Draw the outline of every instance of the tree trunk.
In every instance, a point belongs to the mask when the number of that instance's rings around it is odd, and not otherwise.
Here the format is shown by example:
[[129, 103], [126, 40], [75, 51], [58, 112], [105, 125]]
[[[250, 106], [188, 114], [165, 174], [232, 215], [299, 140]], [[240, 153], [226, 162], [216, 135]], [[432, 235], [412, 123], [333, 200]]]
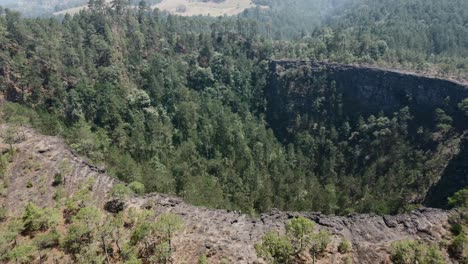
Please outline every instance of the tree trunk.
[[109, 256], [108, 255], [107, 246], [105, 240], [105, 236], [103, 235], [101, 235], [101, 238], [103, 246], [105, 252], [106, 260], [107, 264], [110, 264]]

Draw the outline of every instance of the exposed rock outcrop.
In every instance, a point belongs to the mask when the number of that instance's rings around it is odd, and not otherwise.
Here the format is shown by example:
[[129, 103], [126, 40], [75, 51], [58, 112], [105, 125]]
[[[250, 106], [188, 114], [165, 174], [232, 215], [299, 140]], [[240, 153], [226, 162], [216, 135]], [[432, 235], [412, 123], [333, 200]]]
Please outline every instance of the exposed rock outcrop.
[[[117, 209], [134, 207], [154, 210], [157, 214], [171, 212], [181, 216], [185, 222], [185, 230], [174, 239], [174, 254], [175, 263], [197, 263], [198, 255], [207, 254], [210, 263], [220, 263], [223, 259], [229, 263], [265, 263], [256, 256], [254, 246], [268, 230], [274, 229], [284, 233], [284, 223], [295, 216], [304, 216], [316, 222], [319, 228], [326, 229], [334, 234], [333, 242], [325, 255], [318, 263], [342, 263], [345, 256], [337, 252], [337, 246], [343, 237], [353, 242], [353, 251], [349, 254], [356, 263], [388, 263], [389, 245], [394, 241], [408, 238], [437, 243], [449, 236], [448, 225], [448, 218], [451, 212], [437, 209], [422, 208], [410, 214], [394, 216], [380, 216], [368, 214], [361, 215], [355, 214], [343, 217], [323, 215], [319, 213], [282, 212], [276, 211], [256, 217], [252, 217], [236, 212], [224, 210], [216, 210], [193, 206], [185, 203], [181, 198], [153, 193], [145, 196], [129, 198], [124, 205], [118, 204]], [[90, 178], [95, 179], [92, 188], [95, 203], [103, 208], [109, 200], [108, 195], [111, 188], [117, 181], [91, 166], [83, 159], [74, 154], [60, 138], [40, 135], [31, 129], [23, 128], [24, 140], [14, 145], [16, 152], [7, 175], [9, 186], [6, 197], [0, 198], [0, 203], [14, 213], [19, 214], [25, 203], [32, 201], [42, 206], [53, 206], [56, 189], [53, 185], [54, 175], [60, 173], [63, 178], [63, 185], [69, 193], [74, 193], [84, 181]], [[0, 128], [0, 135], [4, 135], [5, 125]], [[1, 144], [0, 149], [9, 149], [8, 145]], [[116, 206], [112, 203], [111, 209], [114, 210]]]
[[[459, 102], [468, 97], [468, 84], [462, 83], [456, 81], [431, 77], [415, 74], [370, 67], [312, 61], [297, 61], [280, 60], [271, 62], [270, 67], [271, 77], [266, 94], [268, 102], [268, 113], [276, 122], [288, 117], [281, 116], [282, 107], [286, 101], [295, 101], [296, 110], [307, 111], [309, 102], [307, 96], [308, 89], [307, 84], [314, 78], [322, 77], [335, 82], [337, 91], [343, 95], [344, 112], [364, 115], [375, 114], [382, 111], [388, 114], [399, 110], [403, 107], [408, 106], [412, 109], [412, 114], [418, 122], [432, 122], [435, 108], [443, 108], [448, 114], [454, 114]], [[468, 128], [465, 116], [453, 115], [455, 125], [462, 130]], [[287, 76], [290, 71], [300, 72], [291, 81]]]

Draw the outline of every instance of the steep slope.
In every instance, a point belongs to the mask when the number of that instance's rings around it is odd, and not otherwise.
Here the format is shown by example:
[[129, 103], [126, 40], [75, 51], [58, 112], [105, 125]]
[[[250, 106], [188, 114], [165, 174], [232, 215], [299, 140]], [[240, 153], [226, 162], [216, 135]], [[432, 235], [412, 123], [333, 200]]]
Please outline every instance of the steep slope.
[[[209, 263], [220, 263], [225, 260], [229, 263], [265, 263], [256, 256], [254, 246], [266, 232], [273, 229], [284, 233], [284, 223], [295, 216], [304, 216], [316, 222], [319, 228], [331, 231], [333, 235], [333, 241], [327, 249], [326, 254], [320, 258], [318, 263], [339, 263], [348, 256], [352, 257], [354, 263], [388, 263], [389, 245], [395, 241], [408, 238], [422, 240], [432, 243], [437, 243], [449, 238], [448, 221], [451, 212], [436, 209], [422, 208], [409, 214], [394, 216], [361, 215], [355, 214], [344, 217], [328, 216], [317, 213], [300, 213], [273, 211], [255, 218], [226, 210], [215, 210], [189, 205], [180, 198], [153, 193], [142, 197], [131, 197], [125, 203], [125, 208], [143, 208], [154, 210], [157, 215], [166, 212], [171, 212], [182, 217], [185, 223], [185, 230], [175, 237], [173, 257], [175, 263], [196, 263], [200, 254], [208, 256]], [[16, 152], [10, 161], [4, 179], [9, 184], [5, 196], [0, 198], [0, 202], [14, 215], [20, 215], [22, 207], [29, 201], [42, 206], [54, 206], [56, 189], [53, 185], [55, 175], [60, 174], [63, 178], [63, 185], [69, 195], [73, 195], [78, 190], [80, 185], [90, 178], [94, 179], [92, 190], [95, 204], [102, 208], [109, 199], [109, 191], [117, 181], [106, 175], [103, 170], [90, 165], [86, 160], [75, 155], [61, 138], [41, 135], [28, 128], [16, 128], [21, 140], [12, 145]], [[338, 243], [343, 237], [352, 241], [354, 250], [347, 254], [341, 254], [337, 252]], [[1, 125], [2, 142], [6, 142], [6, 136], [11, 126]], [[10, 146], [4, 143], [0, 145], [1, 154], [9, 152]]]
[[[312, 61], [288, 60], [272, 61], [270, 68], [271, 76], [269, 85], [266, 92], [269, 103], [270, 114], [275, 117], [281, 115], [280, 110], [288, 101], [296, 101], [295, 110], [302, 112], [312, 111], [309, 93], [315, 87], [309, 82], [315, 78], [325, 77], [330, 82], [335, 81], [337, 92], [342, 94], [344, 111], [353, 116], [376, 114], [380, 111], [390, 114], [406, 106], [410, 107], [417, 123], [432, 122], [434, 109], [443, 107], [446, 112], [453, 113], [457, 112], [457, 103], [468, 97], [468, 83], [461, 83], [453, 80], [443, 79], [410, 73], [371, 67]], [[456, 115], [455, 122], [459, 131], [467, 128], [464, 115]], [[287, 75], [292, 71], [300, 71], [300, 78], [292, 79]]]
[[[466, 146], [467, 116], [459, 107], [460, 103], [468, 98], [468, 87], [466, 83], [412, 73], [362, 66], [312, 61], [279, 60], [271, 62], [269, 84], [265, 91], [268, 103], [267, 118], [279, 140], [287, 143], [304, 144], [303, 135], [312, 136], [315, 141], [310, 146], [320, 146], [313, 154], [319, 157], [328, 143], [322, 143], [324, 136], [349, 161], [353, 160], [353, 164], [347, 164], [341, 169], [336, 169], [339, 179], [347, 174], [363, 179], [366, 185], [380, 180], [401, 182], [400, 188], [407, 188], [408, 192], [403, 199], [407, 203], [421, 203], [425, 200], [429, 206], [445, 206], [448, 197], [466, 186], [468, 179], [466, 172]], [[402, 173], [403, 178], [397, 179], [389, 178], [399, 173], [394, 171], [386, 175], [381, 171], [369, 171], [368, 169], [393, 159], [393, 162], [400, 162], [404, 159], [417, 159], [417, 155], [425, 155], [421, 160], [425, 167], [416, 172], [419, 178], [405, 186], [404, 181], [410, 177], [409, 173]], [[414, 153], [405, 158], [398, 157], [401, 153], [400, 147], [394, 146], [399, 142], [394, 138], [400, 138]], [[406, 165], [409, 170], [418, 167], [417, 163]], [[328, 135], [323, 131], [335, 131]], [[366, 179], [366, 174], [370, 174], [374, 176]], [[443, 120], [442, 116], [447, 117], [445, 124]], [[340, 155], [336, 155], [336, 160], [340, 160]], [[431, 187], [429, 197], [425, 197]], [[383, 187], [390, 186], [384, 182]], [[368, 146], [365, 142], [373, 142]], [[363, 174], [361, 168], [366, 170]]]
[[439, 181], [434, 185], [430, 188], [428, 192], [424, 202], [427, 206], [436, 207], [442, 208], [446, 206], [445, 201], [444, 203], [446, 197], [450, 197], [451, 195], [465, 186], [468, 186], [468, 139], [464, 136], [461, 146], [461, 150], [449, 163], [445, 169]]
[[[18, 128], [17, 133], [24, 139], [14, 146], [15, 150], [15, 155], [9, 166], [6, 178], [8, 183], [8, 191], [6, 196], [3, 201], [5, 206], [9, 208], [10, 212], [18, 214], [27, 203], [32, 201], [42, 207], [49, 206], [54, 206], [54, 197], [55, 193], [52, 184], [54, 180], [54, 176], [58, 174], [62, 175], [64, 184], [68, 193], [72, 196], [79, 188], [79, 186], [89, 178], [95, 179], [93, 186], [93, 196], [96, 203], [102, 205], [106, 200], [106, 196], [116, 180], [102, 174], [102, 170], [89, 164], [85, 159], [77, 156], [65, 145], [63, 140], [59, 138], [42, 136], [27, 128]], [[1, 153], [5, 153], [9, 151], [9, 147], [2, 144]], [[2, 125], [2, 135], [5, 135], [7, 127]]]

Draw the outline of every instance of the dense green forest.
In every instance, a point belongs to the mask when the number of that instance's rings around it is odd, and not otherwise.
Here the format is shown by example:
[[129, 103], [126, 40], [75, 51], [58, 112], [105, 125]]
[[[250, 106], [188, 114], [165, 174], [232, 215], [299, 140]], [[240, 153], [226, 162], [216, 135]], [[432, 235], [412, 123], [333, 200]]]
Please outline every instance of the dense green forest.
[[[236, 209], [248, 213], [262, 212], [274, 207], [289, 210], [310, 210], [331, 213], [367, 212], [394, 213], [407, 209], [409, 199], [430, 186], [436, 176], [431, 168], [444, 161], [432, 155], [458, 132], [452, 128], [452, 117], [442, 109], [435, 110], [432, 124], [415, 128], [411, 127], [411, 109], [403, 108], [395, 113], [350, 117], [340, 112], [340, 95], [326, 79], [311, 82], [319, 93], [311, 95], [317, 102], [316, 115], [300, 119], [289, 127], [293, 135], [287, 142], [277, 138], [266, 118], [268, 110], [264, 92], [269, 80], [269, 58], [299, 58], [398, 65], [414, 68], [421, 64], [426, 69], [446, 69], [446, 74], [466, 74], [468, 42], [466, 1], [413, 1], [406, 6], [396, 1], [371, 2], [367, 1], [318, 1], [310, 14], [326, 12], [320, 19], [305, 12], [306, 1], [298, 0], [286, 5], [280, 0], [263, 3], [270, 6], [269, 10], [250, 9], [238, 17], [213, 18], [173, 16], [151, 9], [142, 1], [135, 10], [118, 0], [110, 7], [91, 0], [89, 10], [62, 18], [22, 18], [20, 14], [7, 9], [0, 11], [0, 90], [7, 103], [2, 107], [8, 122], [32, 125], [46, 134], [62, 135], [76, 151], [88, 157], [96, 164], [107, 167], [109, 173], [126, 182], [142, 182], [147, 190], [175, 194], [194, 204], [220, 208]], [[459, 114], [468, 108], [466, 100], [460, 103]], [[289, 72], [291, 77], [301, 73]]]
[[294, 40], [293, 43], [282, 43], [291, 46], [288, 53], [275, 53], [279, 58], [288, 57], [311, 58], [341, 62], [375, 64], [386, 67], [420, 71], [432, 74], [438, 74], [457, 78], [466, 79], [468, 70], [467, 56], [468, 52], [468, 2], [463, 0], [447, 1], [401, 0], [396, 1], [390, 0], [379, 1], [371, 0], [320, 0], [316, 1], [298, 0], [291, 1], [271, 0], [258, 0], [254, 3], [270, 6], [267, 10], [259, 8], [247, 10], [240, 16], [258, 21], [258, 29], [264, 37], [276, 40]]

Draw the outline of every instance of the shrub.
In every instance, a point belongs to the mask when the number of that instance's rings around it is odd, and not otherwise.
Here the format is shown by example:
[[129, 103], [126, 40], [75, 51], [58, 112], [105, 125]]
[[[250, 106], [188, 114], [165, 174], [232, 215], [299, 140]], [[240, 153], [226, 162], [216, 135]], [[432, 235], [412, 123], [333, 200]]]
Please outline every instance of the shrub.
[[180, 216], [170, 213], [165, 213], [158, 216], [156, 223], [156, 229], [162, 237], [166, 237], [169, 241], [171, 239], [170, 236], [184, 228], [184, 224], [183, 220]]
[[8, 211], [7, 211], [6, 207], [1, 207], [0, 210], [0, 222], [2, 222], [6, 220], [7, 218]]
[[318, 234], [316, 234], [313, 243], [314, 241], [314, 245], [313, 246], [315, 251], [319, 253], [324, 253], [331, 241], [331, 233], [325, 230], [320, 230]]
[[208, 264], [208, 261], [206, 255], [202, 255], [199, 257], [198, 264]]
[[57, 202], [61, 201], [66, 195], [66, 189], [60, 186], [59, 187], [55, 189], [55, 193], [54, 194], [53, 199]]
[[57, 186], [61, 185], [63, 181], [62, 176], [60, 173], [56, 173], [54, 176], [54, 179], [52, 184], [54, 187]]
[[80, 209], [77, 214], [73, 217], [73, 222], [76, 223], [84, 223], [88, 229], [93, 229], [97, 227], [100, 221], [101, 217], [101, 213], [98, 208], [90, 206], [89, 207], [85, 207]]
[[154, 221], [152, 217], [155, 212], [147, 211], [143, 211], [135, 215], [135, 223], [136, 223], [130, 238], [130, 245], [134, 248], [148, 248], [148, 253], [138, 255], [145, 260], [143, 262], [156, 263], [166, 263], [170, 259], [170, 255], [172, 251], [171, 244], [172, 238], [174, 234], [182, 229], [184, 224], [182, 219], [180, 216], [169, 213], [162, 214]]
[[7, 191], [6, 183], [4, 182], [0, 182], [0, 197], [6, 197], [7, 193], [8, 189]]
[[2, 235], [3, 236], [2, 239], [8, 242], [8, 243], [16, 239], [19, 234], [23, 229], [23, 222], [20, 220], [22, 219], [13, 218], [9, 220], [6, 230], [3, 230]]
[[307, 249], [310, 250], [311, 256], [315, 259], [319, 253], [323, 253], [331, 242], [331, 235], [328, 231], [322, 230], [317, 233], [314, 233], [314, 222], [304, 217], [300, 217], [290, 220], [285, 226], [286, 232], [286, 236], [281, 236], [272, 230], [263, 236], [261, 243], [255, 245], [256, 252], [259, 256], [272, 263], [288, 263], [293, 259], [294, 255], [297, 255]]
[[37, 248], [42, 249], [57, 247], [60, 243], [60, 233], [57, 232], [57, 230], [53, 230], [49, 232], [44, 234], [41, 234], [35, 237], [34, 241]]
[[459, 109], [467, 116], [468, 116], [468, 98], [465, 98], [465, 99], [461, 101], [458, 105]]
[[455, 237], [455, 238], [449, 246], [448, 250], [449, 250], [450, 255], [460, 261], [460, 263], [466, 263], [468, 260], [468, 239], [466, 235], [462, 231], [460, 234]]
[[123, 184], [116, 184], [112, 189], [110, 193], [110, 196], [113, 198], [119, 199], [123, 199], [127, 198], [130, 194], [131, 192], [130, 188]]
[[459, 223], [453, 223], [450, 228], [450, 231], [456, 236], [462, 233], [463, 231], [463, 225]]
[[352, 264], [353, 262], [351, 257], [350, 256], [346, 256], [346, 257], [343, 262], [345, 263], [343, 264]]
[[142, 195], [145, 193], [145, 186], [141, 183], [137, 181], [132, 181], [134, 182], [130, 183], [128, 187], [132, 190], [135, 194]]
[[346, 240], [347, 239], [342, 239], [338, 247], [338, 251], [342, 254], [344, 254], [348, 253], [351, 249], [352, 246], [350, 241]]
[[268, 261], [272, 263], [278, 264], [289, 263], [294, 252], [293, 246], [287, 236], [281, 236], [274, 232], [272, 230], [263, 236], [261, 244], [256, 244], [255, 247], [258, 255]]
[[448, 203], [450, 206], [462, 208], [468, 208], [468, 187], [465, 187], [465, 188], [455, 193], [452, 197], [448, 198]]
[[128, 264], [142, 264], [143, 262], [134, 255], [133, 255], [129, 257], [128, 260], [127, 260], [123, 263]]
[[392, 244], [391, 253], [391, 259], [393, 263], [398, 264], [428, 263], [435, 264], [441, 264], [445, 263], [441, 253], [435, 246], [430, 246], [426, 244], [417, 241], [409, 240], [399, 241]]
[[120, 254], [125, 264], [140, 264], [144, 263], [138, 258], [138, 249], [129, 243], [126, 243], [122, 246]]
[[310, 220], [306, 218], [302, 217], [298, 217], [291, 220], [286, 224], [286, 232], [290, 237], [290, 239], [297, 253], [303, 251], [305, 247], [309, 245], [313, 235], [314, 227], [314, 223]]
[[64, 211], [64, 216], [66, 223], [71, 223], [72, 217], [76, 215], [81, 208], [85, 207], [91, 203], [93, 199], [91, 193], [92, 187], [94, 183], [95, 179], [91, 177], [88, 177], [85, 182], [80, 185], [79, 191], [69, 198], [65, 199], [65, 205], [66, 207]]
[[23, 214], [22, 218], [24, 229], [23, 227], [23, 232], [27, 234], [37, 231], [44, 231], [48, 229], [57, 225], [59, 218], [59, 214], [56, 210], [49, 208], [42, 209], [31, 203], [28, 203]]
[[33, 245], [29, 244], [20, 244], [16, 246], [13, 249], [8, 252], [6, 258], [17, 263], [22, 263], [26, 264], [27, 263], [31, 263], [34, 259], [36, 249]]
[[30, 181], [28, 181], [26, 187], [27, 188], [32, 188], [33, 187], [33, 183]]
[[67, 235], [65, 236], [63, 241], [62, 246], [68, 253], [78, 253], [80, 250], [82, 246], [86, 245], [91, 242], [89, 239], [91, 236], [89, 230], [90, 229], [87, 229], [85, 225], [79, 224], [72, 224], [68, 229]]
[[63, 246], [65, 250], [71, 253], [79, 253], [82, 248], [87, 245], [91, 243], [97, 231], [97, 229], [101, 219], [101, 214], [98, 208], [92, 207], [85, 207], [80, 209], [77, 213], [72, 219], [73, 224], [69, 227], [68, 232], [63, 241]]

